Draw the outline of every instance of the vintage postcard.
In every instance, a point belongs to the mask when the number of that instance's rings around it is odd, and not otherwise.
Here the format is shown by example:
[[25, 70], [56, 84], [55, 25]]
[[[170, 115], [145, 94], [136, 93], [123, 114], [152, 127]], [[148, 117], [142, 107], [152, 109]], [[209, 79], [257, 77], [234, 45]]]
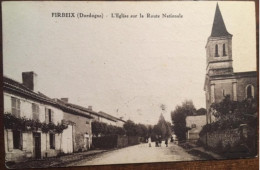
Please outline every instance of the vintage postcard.
[[68, 2], [42, 1], [34, 2], [28, 1], [20, 2], [11, 1], [2, 3], [3, 49], [3, 71], [4, 125], [5, 163], [7, 168], [41, 168], [117, 164], [187, 161], [244, 158], [257, 157], [257, 145], [258, 100], [255, 6], [254, 2], [212, 2], [176, 2], [172, 1], [138, 2], [93, 2]]

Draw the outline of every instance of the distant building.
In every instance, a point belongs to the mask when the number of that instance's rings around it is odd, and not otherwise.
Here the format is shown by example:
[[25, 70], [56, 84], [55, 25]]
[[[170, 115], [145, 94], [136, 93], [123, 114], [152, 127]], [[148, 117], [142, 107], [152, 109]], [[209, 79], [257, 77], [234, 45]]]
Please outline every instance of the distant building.
[[[53, 124], [56, 126], [59, 124], [63, 124], [67, 125], [67, 128], [63, 130], [63, 133], [59, 134], [53, 131], [49, 131], [48, 133], [43, 133], [43, 129], [39, 128], [32, 130], [25, 130], [17, 128], [4, 128], [5, 152], [6, 161], [22, 161], [31, 158], [39, 159], [45, 157], [50, 157], [55, 156], [60, 153], [72, 153], [78, 145], [84, 145], [80, 147], [89, 148], [84, 140], [85, 132], [84, 132], [83, 136], [78, 138], [76, 134], [78, 130], [79, 123], [83, 120], [86, 126], [80, 125], [82, 129], [91, 135], [91, 128], [90, 124], [92, 117], [77, 109], [66, 106], [38, 92], [37, 91], [37, 75], [33, 72], [23, 72], [23, 84], [4, 76], [3, 81], [4, 107], [4, 114], [7, 115], [9, 114], [14, 116], [19, 120], [27, 119], [34, 121], [39, 120], [40, 123]], [[83, 143], [77, 144], [77, 140], [82, 140]], [[5, 120], [5, 124], [10, 123], [9, 120]]]
[[190, 130], [187, 131], [186, 135], [186, 139], [189, 140], [194, 141], [196, 142], [199, 138], [199, 134], [202, 129], [202, 128], [206, 123], [206, 115], [195, 115], [191, 116], [187, 116], [186, 119], [186, 127], [190, 129]]
[[67, 102], [65, 104], [70, 107], [72, 107], [80, 110], [86, 112], [86, 114], [87, 114], [93, 117], [94, 120], [92, 121], [97, 121], [105, 123], [109, 125], [117, 126], [119, 127], [123, 127], [123, 125], [125, 122], [123, 119], [115, 117], [106, 113], [102, 111], [97, 112], [93, 111], [92, 107], [91, 106], [87, 107], [85, 107], [74, 104]]
[[204, 88], [206, 99], [207, 119], [207, 123], [211, 123], [215, 121], [215, 118], [210, 110], [211, 103], [217, 103], [222, 101], [226, 95], [230, 95], [231, 99], [234, 101], [241, 101], [247, 98], [257, 98], [257, 71], [243, 72], [233, 72], [232, 45], [232, 36], [227, 30], [218, 5], [217, 5], [211, 34], [207, 41], [206, 48], [206, 58], [207, 64], [205, 81]]

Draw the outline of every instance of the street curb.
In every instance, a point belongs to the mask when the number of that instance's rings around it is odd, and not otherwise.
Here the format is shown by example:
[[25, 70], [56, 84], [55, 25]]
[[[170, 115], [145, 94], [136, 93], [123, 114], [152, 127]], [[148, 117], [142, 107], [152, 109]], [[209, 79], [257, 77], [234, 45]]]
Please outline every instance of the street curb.
[[193, 148], [189, 150], [188, 149], [188, 153], [194, 154], [195, 153], [191, 153], [195, 151], [196, 152], [202, 155], [202, 156], [207, 158], [207, 160], [211, 159], [212, 160], [218, 160], [225, 159], [219, 155], [218, 155], [214, 153], [208, 152], [210, 151], [204, 151], [206, 152], [199, 150], [201, 149]]
[[78, 159], [73, 160], [61, 163], [57, 163], [57, 164], [50, 165], [50, 167], [67, 167], [68, 164], [71, 164], [77, 162], [90, 156], [92, 156], [104, 153], [112, 150], [106, 150], [104, 151], [100, 151], [102, 152], [95, 153], [84, 155], [83, 155]]

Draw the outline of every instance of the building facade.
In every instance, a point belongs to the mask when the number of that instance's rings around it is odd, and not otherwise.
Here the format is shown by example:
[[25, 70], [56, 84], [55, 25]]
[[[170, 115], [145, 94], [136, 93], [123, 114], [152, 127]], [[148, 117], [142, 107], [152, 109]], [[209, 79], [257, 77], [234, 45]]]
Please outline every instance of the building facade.
[[210, 109], [211, 104], [221, 102], [225, 96], [229, 95], [232, 101], [241, 101], [247, 98], [255, 98], [257, 95], [257, 71], [241, 72], [233, 72], [232, 46], [232, 36], [227, 30], [218, 5], [217, 5], [212, 29], [210, 37], [208, 39], [206, 46], [206, 60], [207, 64], [205, 81], [204, 88], [206, 99], [207, 119], [207, 123], [211, 123], [217, 120], [213, 115]]
[[186, 139], [189, 140], [196, 142], [199, 138], [199, 134], [202, 129], [202, 128], [206, 123], [206, 115], [195, 115], [191, 116], [187, 116], [186, 119], [186, 127], [190, 129], [188, 130], [186, 135]]
[[85, 107], [74, 104], [68, 102], [68, 98], [66, 98], [65, 103], [67, 106], [75, 108], [85, 112], [87, 114], [93, 117], [93, 120], [91, 121], [96, 121], [100, 122], [119, 127], [123, 127], [123, 125], [125, 122], [122, 118], [118, 118], [111, 115], [102, 111], [97, 112], [93, 110], [91, 106], [87, 107]]
[[[6, 161], [22, 161], [29, 158], [40, 159], [44, 157], [51, 157], [56, 156], [60, 153], [73, 153], [78, 148], [89, 148], [92, 140], [84, 140], [91, 137], [91, 121], [92, 117], [79, 110], [68, 107], [36, 91], [37, 89], [37, 75], [33, 72], [25, 72], [23, 75], [23, 84], [6, 77], [3, 78], [4, 102], [4, 121], [5, 126], [4, 133]], [[82, 143], [77, 142], [78, 136], [77, 137], [78, 131], [84, 131], [83, 139]], [[84, 127], [78, 128], [80, 125], [80, 121], [88, 122], [88, 125]], [[27, 122], [24, 124], [25, 129], [19, 127], [20, 122]], [[56, 128], [64, 128], [62, 132], [57, 133]], [[53, 128], [52, 130], [45, 131], [43, 125], [47, 125], [44, 127], [48, 129]], [[34, 125], [40, 128], [33, 129]], [[9, 124], [13, 124], [12, 126], [8, 126]], [[11, 122], [15, 120], [15, 123]]]

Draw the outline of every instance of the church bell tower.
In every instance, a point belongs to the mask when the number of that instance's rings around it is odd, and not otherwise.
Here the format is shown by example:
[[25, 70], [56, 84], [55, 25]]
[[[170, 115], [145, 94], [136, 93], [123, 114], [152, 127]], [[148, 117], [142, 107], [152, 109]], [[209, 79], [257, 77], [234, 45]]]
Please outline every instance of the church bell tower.
[[208, 76], [231, 74], [233, 73], [232, 58], [232, 36], [227, 30], [218, 5], [217, 3], [215, 14], [213, 25], [210, 37], [208, 39], [206, 46], [207, 66], [207, 72]]

